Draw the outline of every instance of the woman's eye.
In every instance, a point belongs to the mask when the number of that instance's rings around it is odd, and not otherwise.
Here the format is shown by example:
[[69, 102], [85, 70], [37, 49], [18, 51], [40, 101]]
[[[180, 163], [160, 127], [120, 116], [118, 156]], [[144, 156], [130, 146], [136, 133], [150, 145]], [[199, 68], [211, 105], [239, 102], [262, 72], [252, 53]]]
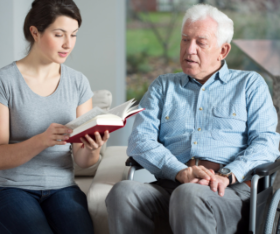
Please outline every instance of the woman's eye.
[[55, 37], [62, 37], [64, 35], [56, 34]]
[[73, 37], [77, 37], [77, 35], [70, 35]]

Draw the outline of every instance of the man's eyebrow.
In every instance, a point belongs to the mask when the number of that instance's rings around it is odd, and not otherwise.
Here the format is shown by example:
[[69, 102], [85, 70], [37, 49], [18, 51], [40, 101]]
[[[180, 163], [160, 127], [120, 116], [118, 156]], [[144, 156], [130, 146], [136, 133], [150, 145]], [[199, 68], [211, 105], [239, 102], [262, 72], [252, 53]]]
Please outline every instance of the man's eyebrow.
[[[52, 30], [54, 31], [59, 30], [63, 32], [66, 32], [66, 30], [59, 28]], [[77, 31], [78, 31], [79, 28], [77, 28], [77, 29], [73, 31], [73, 33]]]
[[[208, 37], [206, 36], [198, 36], [199, 39], [208, 39]], [[188, 37], [188, 35], [182, 33], [182, 36]]]
[[202, 39], [208, 39], [208, 37], [206, 36], [200, 36], [197, 38]]

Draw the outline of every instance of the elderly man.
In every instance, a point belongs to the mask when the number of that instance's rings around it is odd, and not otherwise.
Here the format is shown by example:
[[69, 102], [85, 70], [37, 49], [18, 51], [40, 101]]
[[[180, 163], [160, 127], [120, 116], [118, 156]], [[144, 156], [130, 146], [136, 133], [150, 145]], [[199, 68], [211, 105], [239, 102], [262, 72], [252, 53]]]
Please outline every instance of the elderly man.
[[150, 85], [149, 89], [141, 101], [140, 106], [146, 109], [136, 117], [133, 131], [130, 137], [127, 153], [131, 156], [145, 168], [155, 175], [157, 181], [151, 184], [144, 184], [132, 181], [124, 181], [115, 185], [109, 194], [106, 200], [109, 217], [110, 233], [126, 234], [155, 233], [162, 233], [189, 234], [235, 233], [239, 230], [246, 230], [247, 225], [246, 221], [250, 191], [250, 176], [252, 169], [261, 164], [274, 161], [278, 156], [279, 135], [276, 133], [277, 117], [268, 88], [263, 78], [255, 72], [240, 71], [228, 69], [225, 59], [230, 51], [231, 47], [230, 43], [233, 35], [233, 22], [226, 15], [215, 8], [208, 5], [195, 5], [187, 11], [184, 17], [182, 27], [182, 37], [180, 47], [180, 60], [183, 73], [161, 75]]

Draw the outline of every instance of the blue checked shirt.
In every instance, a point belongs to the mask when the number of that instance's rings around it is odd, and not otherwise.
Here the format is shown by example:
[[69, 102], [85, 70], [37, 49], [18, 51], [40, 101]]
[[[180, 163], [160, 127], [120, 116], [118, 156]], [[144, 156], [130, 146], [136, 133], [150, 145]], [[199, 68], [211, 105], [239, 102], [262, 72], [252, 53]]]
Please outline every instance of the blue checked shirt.
[[262, 77], [254, 72], [233, 70], [229, 70], [225, 61], [222, 68], [208, 79], [203, 85], [183, 73], [160, 75], [151, 85], [139, 104], [145, 110], [137, 115], [129, 141], [127, 154], [135, 159], [140, 164], [158, 178], [163, 178], [174, 180], [180, 170], [187, 168], [185, 163], [193, 157], [223, 164], [233, 172], [239, 182], [249, 180], [252, 169], [261, 164], [274, 161], [279, 155], [279, 134], [275, 132], [277, 124], [277, 115], [267, 85]]

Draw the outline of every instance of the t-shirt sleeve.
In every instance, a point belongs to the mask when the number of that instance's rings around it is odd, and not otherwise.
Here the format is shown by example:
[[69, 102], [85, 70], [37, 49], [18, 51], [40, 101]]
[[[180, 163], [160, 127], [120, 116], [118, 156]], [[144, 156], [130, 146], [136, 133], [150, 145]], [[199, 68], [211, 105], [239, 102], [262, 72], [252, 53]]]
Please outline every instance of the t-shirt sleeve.
[[9, 99], [8, 84], [5, 83], [5, 79], [4, 81], [0, 75], [0, 103], [1, 103], [6, 106], [8, 107]]
[[84, 103], [90, 99], [94, 94], [91, 89], [89, 82], [86, 76], [82, 75], [81, 84], [80, 82], [79, 89], [79, 99], [78, 106]]

